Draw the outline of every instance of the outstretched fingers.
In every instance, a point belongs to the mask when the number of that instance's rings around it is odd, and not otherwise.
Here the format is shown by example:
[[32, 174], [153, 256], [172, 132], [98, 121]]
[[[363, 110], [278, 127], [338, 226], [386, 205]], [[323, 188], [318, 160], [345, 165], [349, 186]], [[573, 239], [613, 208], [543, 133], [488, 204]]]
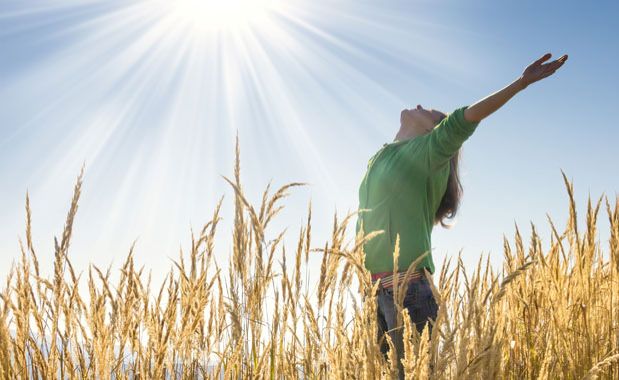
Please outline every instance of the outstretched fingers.
[[553, 73], [558, 69], [565, 63], [567, 59], [567, 55], [563, 55], [563, 56], [556, 60], [545, 65], [543, 65], [544, 67], [544, 73], [545, 75], [548, 71], [549, 72], [551, 73], [547, 75], [549, 75]]
[[547, 77], [551, 75], [564, 64], [567, 60], [568, 57], [566, 53], [556, 60], [543, 63], [549, 60], [551, 56], [551, 53], [547, 53], [526, 67], [523, 73], [522, 77], [522, 81], [527, 85], [535, 82], [539, 80]]
[[546, 53], [541, 57], [535, 61], [534, 61], [532, 65], [540, 65], [544, 62], [548, 60], [553, 55], [550, 53]]
[[555, 73], [555, 71], [561, 67], [567, 59], [567, 56], [563, 56], [565, 57], [565, 59], [561, 59], [561, 58], [552, 62], [548, 64], [544, 67], [544, 71], [542, 75], [541, 74], [540, 79], [547, 77]]

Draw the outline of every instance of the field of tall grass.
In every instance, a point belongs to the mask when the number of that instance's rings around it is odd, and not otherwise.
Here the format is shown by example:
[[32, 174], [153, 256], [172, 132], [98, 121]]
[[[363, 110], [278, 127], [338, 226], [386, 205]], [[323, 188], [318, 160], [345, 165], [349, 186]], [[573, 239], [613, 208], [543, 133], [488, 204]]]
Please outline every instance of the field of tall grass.
[[[237, 140], [234, 179], [227, 179], [235, 194], [234, 225], [228, 271], [223, 271], [212, 259], [222, 197], [210, 221], [191, 240], [191, 251], [178, 257], [161, 287], [153, 289], [149, 278], [135, 265], [133, 246], [124, 260], [117, 283], [110, 280], [111, 269], [103, 270], [91, 264], [85, 273], [73, 267], [68, 254], [84, 171], [78, 177], [62, 236], [55, 241], [53, 276], [42, 276], [32, 239], [30, 203], [26, 195], [26, 237], [20, 240], [21, 257], [7, 277], [0, 298], [0, 378], [18, 379], [85, 378], [149, 379], [242, 378], [368, 379], [393, 378], [397, 369], [393, 353], [383, 358], [376, 337], [376, 300], [369, 276], [363, 265], [362, 243], [378, 233], [360, 234], [347, 245], [344, 237], [355, 212], [333, 221], [332, 237], [324, 247], [311, 246], [311, 207], [292, 250], [282, 244], [285, 233], [266, 237], [266, 227], [283, 207], [280, 202], [297, 183], [289, 183], [271, 194], [267, 186], [260, 205], [251, 205], [244, 195], [240, 179], [239, 145]], [[460, 258], [443, 262], [434, 278], [433, 290], [440, 308], [430, 340], [426, 329], [420, 336], [407, 319], [402, 317], [406, 348], [403, 363], [407, 378], [468, 379], [542, 379], [619, 378], [619, 205], [604, 202], [610, 225], [610, 240], [602, 246], [597, 240], [596, 220], [603, 197], [587, 204], [586, 227], [578, 226], [572, 185], [563, 174], [570, 201], [566, 230], [559, 232], [550, 218], [551, 245], [544, 251], [535, 227], [527, 245], [517, 229], [512, 243], [505, 238], [503, 271], [497, 274], [482, 256], [472, 273], [467, 273]], [[319, 282], [304, 284], [309, 255], [322, 255]], [[312, 303], [309, 291], [317, 295]]]

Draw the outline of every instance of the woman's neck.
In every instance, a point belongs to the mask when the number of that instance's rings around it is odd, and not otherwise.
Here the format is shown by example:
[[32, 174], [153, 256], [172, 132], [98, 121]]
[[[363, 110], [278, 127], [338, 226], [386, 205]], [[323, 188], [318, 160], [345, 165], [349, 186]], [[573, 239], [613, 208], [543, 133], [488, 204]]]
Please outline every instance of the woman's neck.
[[419, 136], [419, 134], [409, 129], [407, 130], [400, 129], [396, 135], [394, 141], [394, 142], [399, 141], [408, 140]]

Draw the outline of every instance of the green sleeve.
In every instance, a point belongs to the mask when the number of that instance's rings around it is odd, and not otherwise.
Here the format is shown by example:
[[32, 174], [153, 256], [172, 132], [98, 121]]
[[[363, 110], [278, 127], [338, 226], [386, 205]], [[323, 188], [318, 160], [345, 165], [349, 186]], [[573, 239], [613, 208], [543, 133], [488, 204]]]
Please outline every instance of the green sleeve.
[[469, 106], [464, 106], [455, 110], [441, 121], [426, 137], [427, 145], [427, 152], [429, 164], [431, 170], [437, 169], [446, 164], [462, 145], [474, 132], [479, 122], [470, 122], [464, 119], [464, 110]]

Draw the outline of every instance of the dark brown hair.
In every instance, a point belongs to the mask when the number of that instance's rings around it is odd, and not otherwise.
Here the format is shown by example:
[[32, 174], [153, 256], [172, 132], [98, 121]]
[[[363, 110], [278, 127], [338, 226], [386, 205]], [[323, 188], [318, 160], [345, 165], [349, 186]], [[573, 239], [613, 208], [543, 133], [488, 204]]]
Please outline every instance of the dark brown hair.
[[[449, 225], [444, 223], [443, 219], [453, 219], [457, 212], [462, 195], [463, 190], [459, 178], [459, 166], [460, 150], [459, 148], [450, 160], [450, 169], [446, 191], [443, 196], [434, 218], [434, 224], [440, 223], [443, 228], [450, 228], [454, 225]], [[446, 117], [443, 113], [443, 118]]]
[[460, 149], [450, 158], [450, 169], [446, 191], [443, 196], [434, 218], [434, 224], [440, 223], [444, 228], [450, 228], [454, 225], [448, 225], [444, 223], [443, 219], [453, 219], [457, 212], [462, 195], [462, 188], [458, 174], [459, 166], [458, 167], [460, 153]]

